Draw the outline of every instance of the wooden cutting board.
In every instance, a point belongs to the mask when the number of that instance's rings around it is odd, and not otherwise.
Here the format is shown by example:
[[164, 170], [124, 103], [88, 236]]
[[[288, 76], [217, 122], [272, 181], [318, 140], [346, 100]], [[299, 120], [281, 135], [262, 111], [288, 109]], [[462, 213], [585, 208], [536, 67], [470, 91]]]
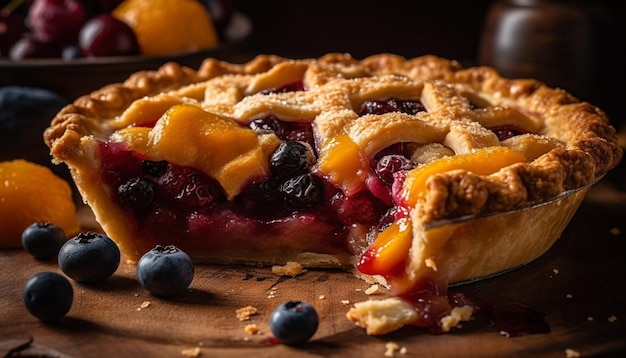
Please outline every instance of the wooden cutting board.
[[[394, 342], [405, 351], [395, 351], [395, 357], [475, 357], [541, 356], [566, 357], [567, 351], [584, 356], [599, 355], [622, 356], [626, 353], [626, 247], [626, 194], [620, 176], [618, 184], [605, 180], [593, 188], [559, 241], [548, 253], [528, 265], [496, 277], [451, 288], [470, 297], [500, 298], [522, 303], [544, 313], [552, 332], [512, 338], [503, 337], [480, 317], [447, 334], [435, 336], [420, 328], [407, 327], [385, 336], [369, 336], [344, 317], [353, 302], [386, 297], [386, 290], [370, 297], [363, 292], [369, 285], [346, 272], [330, 270], [311, 270], [295, 278], [275, 276], [267, 267], [197, 266], [195, 277], [188, 292], [170, 299], [153, 297], [136, 282], [134, 265], [123, 262], [115, 275], [103, 283], [87, 285], [74, 282], [74, 303], [67, 316], [54, 325], [41, 323], [27, 312], [22, 303], [22, 286], [30, 276], [41, 271], [61, 272], [54, 261], [37, 261], [21, 250], [0, 250], [0, 356], [15, 354], [61, 357], [182, 357], [189, 356], [212, 357], [305, 357], [334, 356], [385, 357], [387, 343]], [[281, 303], [294, 299], [305, 300], [314, 305], [320, 317], [319, 329], [309, 344], [296, 348], [273, 343], [268, 323], [271, 312]], [[256, 307], [257, 313], [244, 322], [237, 319], [236, 310], [247, 306]], [[244, 329], [248, 325], [256, 325], [259, 333], [251, 334]]]

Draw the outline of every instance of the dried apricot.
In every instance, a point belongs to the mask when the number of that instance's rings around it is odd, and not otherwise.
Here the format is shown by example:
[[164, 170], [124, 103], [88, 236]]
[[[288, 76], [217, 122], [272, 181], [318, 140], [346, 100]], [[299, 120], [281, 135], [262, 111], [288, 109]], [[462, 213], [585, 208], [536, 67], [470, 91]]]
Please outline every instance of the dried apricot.
[[141, 49], [141, 53], [145, 55], [165, 55], [211, 48], [217, 45], [218, 37], [209, 11], [198, 0], [125, 0], [112, 11], [113, 16], [127, 23], [135, 32]]
[[44, 166], [24, 160], [19, 160], [0, 162], [0, 248], [21, 247], [21, 235], [25, 228], [34, 222], [47, 221], [51, 222], [62, 228], [67, 235], [76, 234], [80, 229], [80, 224], [76, 215], [76, 207], [73, 201], [71, 188], [67, 182], [54, 174], [51, 170]]

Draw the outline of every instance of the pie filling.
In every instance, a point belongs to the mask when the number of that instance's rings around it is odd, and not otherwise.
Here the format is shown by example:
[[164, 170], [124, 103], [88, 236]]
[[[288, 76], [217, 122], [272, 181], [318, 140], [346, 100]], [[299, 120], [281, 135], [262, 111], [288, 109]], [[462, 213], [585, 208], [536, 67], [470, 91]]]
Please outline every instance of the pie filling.
[[[532, 81], [507, 81], [484, 68], [463, 72], [450, 63], [429, 56], [406, 63], [388, 54], [364, 61], [362, 66], [338, 54], [319, 62], [280, 61], [265, 57], [244, 66], [207, 62], [206, 82], [171, 65], [155, 75], [164, 77], [150, 93], [151, 79], [140, 74], [106, 95], [96, 93], [57, 116], [59, 122], [45, 133], [55, 159], [69, 163], [78, 186], [105, 228], [121, 236], [121, 247], [132, 261], [157, 245], [176, 245], [200, 262], [272, 264], [303, 259], [303, 255], [314, 255], [309, 265], [355, 267], [360, 273], [387, 284], [397, 298], [357, 303], [347, 317], [368, 329], [368, 334], [384, 334], [407, 324], [429, 328], [434, 332], [445, 332], [487, 305], [448, 291], [449, 281], [479, 277], [520, 265], [545, 252], [570, 219], [582, 196], [525, 216], [513, 216], [513, 221], [494, 221], [495, 234], [479, 224], [427, 231], [424, 225], [435, 220], [511, 210], [585, 186], [616, 165], [622, 156], [612, 129], [600, 111]], [[112, 115], [99, 114], [100, 99], [111, 96]], [[523, 222], [546, 219], [536, 231]], [[506, 232], [511, 224], [517, 228], [514, 236]], [[394, 68], [401, 75], [389, 74], [385, 67]], [[482, 255], [493, 255], [484, 266]], [[169, 81], [181, 80], [179, 89]], [[447, 75], [452, 82], [439, 81]]]

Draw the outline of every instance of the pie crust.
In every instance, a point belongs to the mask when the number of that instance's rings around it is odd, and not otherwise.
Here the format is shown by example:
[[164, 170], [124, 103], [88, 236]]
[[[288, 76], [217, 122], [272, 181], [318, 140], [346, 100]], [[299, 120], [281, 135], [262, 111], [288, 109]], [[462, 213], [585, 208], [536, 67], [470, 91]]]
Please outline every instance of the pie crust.
[[[198, 262], [261, 264], [284, 264], [292, 260], [307, 266], [333, 266], [356, 267], [364, 276], [388, 285], [399, 295], [405, 294], [427, 279], [448, 283], [470, 280], [498, 273], [528, 263], [549, 249], [572, 217], [589, 186], [618, 164], [622, 156], [615, 131], [603, 110], [533, 79], [505, 79], [490, 67], [463, 68], [459, 63], [430, 55], [408, 59], [388, 53], [357, 60], [346, 54], [329, 54], [317, 59], [294, 60], [264, 54], [244, 64], [234, 64], [208, 58], [197, 71], [170, 62], [156, 71], [137, 72], [123, 83], [113, 84], [82, 97], [59, 112], [43, 135], [55, 162], [68, 164], [78, 189], [107, 234], [115, 240], [128, 258], [136, 259], [154, 243], [138, 236], [126, 212], [111, 200], [114, 190], [102, 182], [102, 143], [120, 143], [154, 161], [163, 159], [196, 168], [221, 183], [227, 201], [233, 201], [249, 183], [268, 174], [267, 159], [283, 140], [271, 133], [257, 132], [251, 140], [253, 150], [242, 150], [225, 159], [209, 153], [214, 149], [208, 141], [189, 137], [199, 129], [213, 133], [212, 141], [224, 140], [234, 147], [243, 145], [235, 129], [223, 136], [216, 130], [174, 122], [174, 116], [203, 116], [231, 131], [231, 123], [244, 128], [256, 119], [272, 116], [284, 122], [312, 122], [316, 162], [311, 170], [348, 197], [368, 187], [373, 171], [371, 164], [379, 153], [402, 142], [416, 168], [403, 171], [402, 180], [394, 179], [389, 206], [401, 208], [405, 215], [396, 215], [391, 225], [372, 230], [372, 225], [346, 224], [348, 249], [315, 251], [315, 239], [308, 245], [299, 243], [308, 239], [305, 220], [292, 220], [281, 233], [281, 245], [259, 246], [259, 238], [244, 231], [219, 240], [237, 242], [219, 251], [199, 243], [183, 248]], [[412, 115], [395, 111], [379, 114], [359, 114], [363, 103], [392, 98], [421, 102], [424, 109]], [[386, 333], [398, 324], [379, 327], [356, 309], [348, 316], [373, 334]], [[522, 134], [500, 139], [493, 128], [523, 130]], [[299, 82], [302, 88], [280, 92], [281, 88]], [[368, 260], [374, 261], [374, 269], [364, 269]], [[400, 262], [400, 269], [390, 267], [393, 260]]]

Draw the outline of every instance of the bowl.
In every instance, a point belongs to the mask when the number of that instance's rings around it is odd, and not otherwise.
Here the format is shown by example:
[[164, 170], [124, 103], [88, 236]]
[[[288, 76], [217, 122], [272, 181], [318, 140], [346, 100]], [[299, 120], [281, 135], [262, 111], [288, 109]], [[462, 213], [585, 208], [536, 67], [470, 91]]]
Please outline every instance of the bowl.
[[194, 68], [198, 67], [207, 56], [232, 61], [236, 60], [233, 53], [244, 46], [252, 30], [252, 24], [248, 17], [240, 13], [235, 13], [229, 25], [224, 31], [224, 40], [217, 46], [206, 50], [175, 54], [166, 56], [131, 56], [109, 57], [83, 58], [73, 60], [53, 59], [32, 59], [20, 61], [0, 60], [0, 86], [19, 86], [41, 88], [55, 92], [65, 98], [70, 102], [82, 95], [87, 94], [108, 84], [125, 80], [133, 73], [143, 70], [155, 70], [165, 63], [172, 61]]

